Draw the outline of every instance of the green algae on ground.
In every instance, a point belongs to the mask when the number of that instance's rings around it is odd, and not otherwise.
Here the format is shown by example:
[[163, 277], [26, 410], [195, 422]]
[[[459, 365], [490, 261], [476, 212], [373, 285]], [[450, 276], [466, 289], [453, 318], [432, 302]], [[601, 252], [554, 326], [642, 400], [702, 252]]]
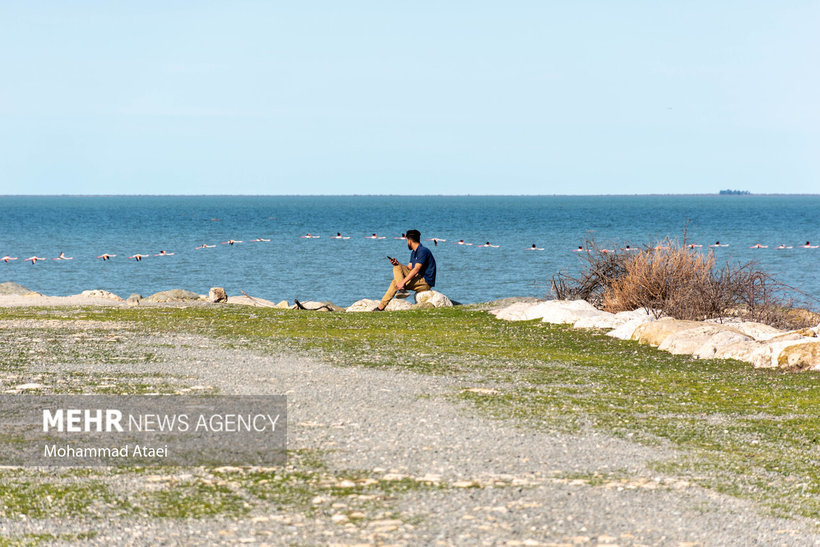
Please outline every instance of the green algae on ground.
[[[226, 346], [263, 351], [302, 352], [342, 366], [392, 367], [415, 372], [456, 376], [494, 388], [491, 393], [462, 391], [453, 395], [501, 418], [514, 418], [532, 427], [570, 431], [591, 427], [643, 443], [672, 445], [687, 455], [672, 462], [657, 462], [657, 468], [722, 492], [757, 500], [779, 515], [799, 514], [813, 518], [820, 513], [820, 461], [817, 457], [820, 433], [820, 373], [787, 374], [755, 369], [736, 361], [702, 360], [673, 355], [631, 342], [619, 341], [596, 333], [536, 322], [503, 322], [486, 313], [455, 308], [378, 314], [324, 313], [227, 306], [177, 308], [89, 308], [60, 311], [65, 318], [114, 322], [127, 329], [159, 333], [193, 333], [215, 338]], [[8, 309], [0, 312], [1, 319], [35, 319], [44, 317], [38, 309]]]
[[[204, 519], [215, 517], [241, 518], [255, 512], [269, 513], [272, 508], [281, 514], [317, 518], [329, 517], [342, 504], [349, 521], [362, 525], [375, 518], [401, 518], [394, 508], [402, 494], [414, 491], [450, 488], [448, 484], [407, 477], [394, 478], [362, 470], [330, 470], [320, 452], [307, 450], [289, 451], [287, 465], [268, 467], [162, 467], [150, 468], [125, 466], [106, 468], [62, 468], [46, 471], [35, 468], [0, 469], [0, 519], [29, 518], [33, 519], [81, 517], [88, 521], [115, 518], [127, 518], [137, 515], [160, 519]], [[32, 538], [6, 538], [0, 537], [0, 542], [31, 544]]]

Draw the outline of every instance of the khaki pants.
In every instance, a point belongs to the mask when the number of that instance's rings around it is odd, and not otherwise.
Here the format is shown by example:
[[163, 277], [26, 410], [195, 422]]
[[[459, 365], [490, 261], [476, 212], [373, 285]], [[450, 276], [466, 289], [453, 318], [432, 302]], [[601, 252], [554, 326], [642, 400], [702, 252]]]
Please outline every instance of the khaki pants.
[[[380, 305], [383, 309], [393, 298], [397, 291], [397, 283], [404, 279], [411, 269], [404, 265], [398, 265], [393, 267], [393, 280], [381, 301]], [[431, 288], [422, 276], [417, 276], [409, 281], [405, 286], [406, 289], [418, 292], [430, 290]]]

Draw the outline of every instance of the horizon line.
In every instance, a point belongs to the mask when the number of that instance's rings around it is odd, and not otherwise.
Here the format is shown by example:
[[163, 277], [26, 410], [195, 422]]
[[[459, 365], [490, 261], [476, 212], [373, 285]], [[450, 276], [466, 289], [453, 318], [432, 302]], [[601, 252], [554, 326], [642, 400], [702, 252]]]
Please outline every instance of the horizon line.
[[730, 198], [739, 198], [759, 196], [820, 196], [820, 193], [752, 193], [736, 195], [715, 193], [637, 193], [627, 194], [609, 193], [603, 194], [521, 194], [359, 194], [355, 193], [347, 194], [250, 194], [177, 194], [173, 193], [165, 194], [100, 194], [92, 193], [88, 194], [76, 193], [46, 194], [0, 194], [0, 198], [11, 197], [679, 197], [714, 196]]

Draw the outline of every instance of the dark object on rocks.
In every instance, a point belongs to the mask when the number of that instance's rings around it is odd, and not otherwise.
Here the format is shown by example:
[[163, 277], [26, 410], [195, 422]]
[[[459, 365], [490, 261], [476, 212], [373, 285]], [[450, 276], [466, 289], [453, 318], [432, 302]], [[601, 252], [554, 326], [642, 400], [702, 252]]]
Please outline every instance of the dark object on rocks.
[[14, 282], [5, 282], [0, 284], [0, 295], [7, 296], [21, 296], [37, 294], [36, 292], [28, 289]]
[[301, 302], [297, 299], [294, 300], [295, 309], [311, 311], [344, 311], [344, 309], [337, 306], [330, 302], [325, 301], [323, 302], [312, 302], [314, 301]]
[[228, 298], [225, 289], [221, 287], [214, 287], [209, 290], [208, 301], [214, 303], [222, 303], [227, 302]]
[[133, 293], [127, 298], [126, 303], [130, 305], [139, 305], [139, 304], [142, 299], [143, 298], [141, 294], [137, 293]]

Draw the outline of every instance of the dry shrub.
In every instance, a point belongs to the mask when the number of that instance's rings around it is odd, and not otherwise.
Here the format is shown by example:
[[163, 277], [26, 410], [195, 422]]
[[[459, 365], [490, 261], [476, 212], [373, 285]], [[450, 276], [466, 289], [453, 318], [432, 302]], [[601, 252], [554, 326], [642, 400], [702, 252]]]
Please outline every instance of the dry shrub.
[[563, 300], [585, 300], [600, 308], [603, 307], [604, 292], [614, 279], [618, 279], [625, 275], [625, 265], [627, 256], [626, 252], [603, 253], [594, 242], [587, 242], [586, 248], [590, 249], [591, 253], [582, 253], [581, 258], [584, 262], [582, 274], [578, 277], [571, 277], [565, 274], [559, 274], [551, 279], [551, 292], [555, 298]]
[[794, 301], [783, 299], [789, 288], [778, 283], [751, 263], [739, 265], [727, 264], [717, 268], [713, 253], [690, 248], [668, 238], [657, 245], [630, 252], [625, 251], [603, 252], [592, 241], [586, 246], [592, 251], [581, 256], [585, 264], [580, 276], [574, 278], [562, 273], [552, 279], [552, 293], [558, 299], [583, 299], [602, 309], [612, 312], [645, 309], [657, 317], [664, 316], [690, 320], [721, 319], [732, 317], [762, 322], [781, 328], [800, 328], [817, 325], [818, 315], [807, 310], [798, 310]]
[[713, 299], [704, 294], [698, 294], [705, 290], [712, 294], [715, 288], [710, 281], [712, 271], [714, 267], [714, 258], [712, 254], [691, 253], [686, 249], [676, 246], [672, 246], [666, 241], [666, 245], [645, 249], [630, 257], [625, 257], [623, 271], [623, 275], [609, 280], [603, 293], [603, 308], [611, 312], [626, 311], [641, 308], [671, 311], [670, 308], [680, 308], [682, 303], [697, 300], [699, 309]]

